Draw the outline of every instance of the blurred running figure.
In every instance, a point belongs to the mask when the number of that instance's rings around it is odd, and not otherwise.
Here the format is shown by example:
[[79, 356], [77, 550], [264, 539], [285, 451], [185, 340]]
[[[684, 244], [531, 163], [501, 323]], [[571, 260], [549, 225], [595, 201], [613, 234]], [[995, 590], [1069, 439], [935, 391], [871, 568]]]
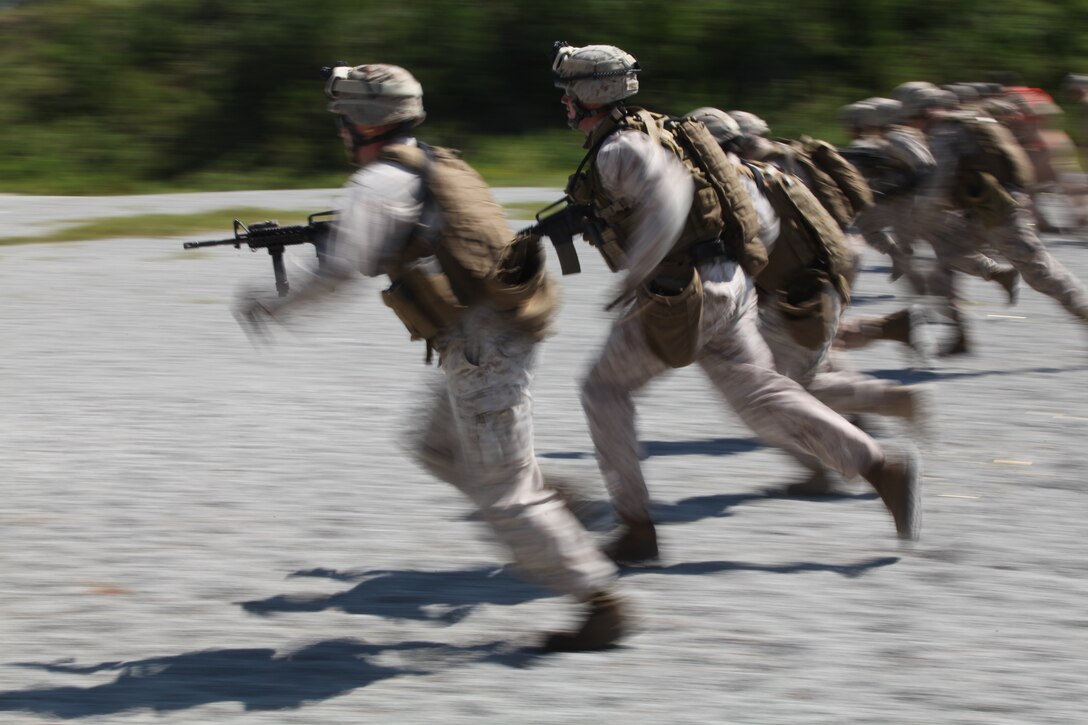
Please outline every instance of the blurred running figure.
[[622, 523], [619, 536], [606, 551], [616, 561], [635, 564], [656, 558], [658, 549], [647, 487], [640, 466], [633, 393], [669, 369], [698, 363], [727, 403], [764, 440], [811, 456], [846, 477], [861, 474], [876, 488], [894, 518], [898, 534], [907, 540], [919, 536], [920, 492], [916, 458], [904, 455], [886, 455], [876, 442], [805, 392], [801, 386], [774, 371], [772, 355], [760, 336], [751, 276], [767, 264], [766, 250], [758, 235], [776, 236], [777, 219], [769, 208], [757, 212], [733, 165], [700, 122], [668, 118], [623, 103], [637, 92], [639, 65], [633, 56], [609, 44], [578, 47], [556, 42], [553, 63], [556, 86], [563, 89], [568, 125], [585, 133], [586, 156], [567, 188], [573, 202], [590, 205], [604, 230], [595, 243], [612, 270], [627, 270], [613, 303], [621, 307], [604, 347], [583, 383], [582, 399], [602, 473]]
[[348, 155], [359, 168], [348, 183], [348, 204], [341, 214], [322, 270], [285, 299], [243, 299], [238, 316], [250, 327], [269, 319], [279, 320], [305, 304], [324, 298], [354, 276], [388, 275], [392, 283], [382, 296], [412, 334], [437, 353], [444, 379], [419, 442], [419, 459], [428, 470], [459, 488], [478, 506], [483, 518], [512, 553], [518, 569], [533, 580], [586, 603], [586, 616], [578, 630], [551, 634], [544, 647], [554, 650], [591, 650], [609, 646], [629, 631], [628, 617], [615, 587], [616, 570], [554, 492], [544, 486], [533, 446], [530, 387], [536, 342], [542, 339], [555, 306], [538, 238], [512, 238], [503, 214], [483, 180], [453, 152], [417, 141], [411, 130], [424, 119], [421, 86], [407, 70], [390, 64], [333, 67], [326, 90]]

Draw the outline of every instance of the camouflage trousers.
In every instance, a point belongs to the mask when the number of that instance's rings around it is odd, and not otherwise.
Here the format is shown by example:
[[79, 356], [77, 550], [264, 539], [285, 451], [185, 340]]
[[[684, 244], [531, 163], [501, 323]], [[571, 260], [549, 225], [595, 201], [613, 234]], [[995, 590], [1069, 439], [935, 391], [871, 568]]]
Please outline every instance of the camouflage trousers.
[[879, 252], [891, 255], [897, 247], [902, 247], [904, 251], [908, 251], [915, 235], [910, 227], [912, 202], [908, 195], [888, 198], [882, 198], [874, 205], [862, 211], [855, 220], [855, 227], [866, 243]]
[[[938, 276], [952, 272], [960, 272], [986, 280], [991, 280], [1002, 269], [1002, 265], [982, 252], [977, 240], [973, 240], [971, 226], [962, 213], [949, 211], [931, 212], [930, 218], [925, 221], [925, 237], [933, 249], [938, 265]], [[937, 294], [947, 294], [938, 281], [933, 291]]]
[[1025, 195], [1016, 193], [1017, 206], [1000, 227], [987, 228], [973, 219], [968, 219], [969, 239], [978, 248], [992, 248], [1004, 257], [1020, 274], [1024, 282], [1037, 291], [1049, 296], [1078, 318], [1088, 321], [1088, 289], [1048, 252], [1038, 236], [1029, 200]]
[[[794, 381], [774, 371], [771, 353], [759, 332], [755, 293], [749, 278], [734, 262], [705, 263], [700, 268], [705, 298], [696, 361], [728, 405], [765, 442], [816, 458], [824, 465], [850, 478], [883, 460], [883, 453], [874, 441], [810, 395]], [[602, 351], [583, 382], [582, 401], [602, 474], [620, 518], [629, 522], [649, 521], [649, 494], [641, 468], [633, 394], [670, 368], [650, 351], [637, 310], [632, 305], [617, 318]]]
[[872, 377], [850, 369], [842, 351], [833, 350], [832, 344], [835, 340], [842, 309], [841, 297], [828, 283], [823, 293], [829, 301], [834, 321], [825, 344], [816, 348], [808, 348], [799, 344], [789, 332], [787, 322], [778, 308], [771, 302], [759, 305], [760, 332], [772, 353], [777, 371], [800, 384], [815, 398], [840, 414], [870, 413], [887, 414], [902, 397], [902, 386], [895, 382]]
[[926, 294], [927, 286], [924, 275], [918, 271], [912, 261], [914, 243], [918, 236], [918, 225], [914, 215], [913, 196], [903, 195], [882, 199], [873, 206], [861, 212], [855, 220], [855, 228], [869, 246], [878, 251], [889, 256], [897, 273], [904, 277], [916, 294]]
[[439, 342], [444, 380], [435, 388], [430, 414], [415, 448], [420, 463], [435, 475], [457, 487], [473, 501], [500, 541], [511, 550], [518, 570], [528, 579], [584, 601], [608, 587], [617, 574], [614, 565], [600, 553], [592, 539], [555, 492], [545, 487], [533, 445], [532, 400], [530, 392], [535, 341], [500, 314], [485, 308], [472, 308]]

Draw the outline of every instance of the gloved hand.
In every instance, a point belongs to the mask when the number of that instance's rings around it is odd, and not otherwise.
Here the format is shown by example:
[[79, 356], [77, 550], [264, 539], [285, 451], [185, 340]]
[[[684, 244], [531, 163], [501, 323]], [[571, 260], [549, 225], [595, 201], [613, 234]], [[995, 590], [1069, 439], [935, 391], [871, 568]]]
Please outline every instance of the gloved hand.
[[275, 319], [270, 304], [270, 300], [265, 292], [250, 288], [242, 291], [237, 294], [232, 310], [234, 317], [253, 345], [257, 347], [271, 342], [271, 337], [267, 328], [269, 322]]

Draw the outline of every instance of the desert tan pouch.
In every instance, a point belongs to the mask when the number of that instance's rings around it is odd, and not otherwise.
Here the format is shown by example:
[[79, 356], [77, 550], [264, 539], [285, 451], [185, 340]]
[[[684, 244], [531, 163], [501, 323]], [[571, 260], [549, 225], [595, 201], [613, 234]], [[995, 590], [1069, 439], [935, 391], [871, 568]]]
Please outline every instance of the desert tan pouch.
[[697, 355], [703, 309], [703, 290], [698, 271], [692, 268], [692, 278], [678, 294], [660, 294], [644, 286], [639, 293], [637, 303], [649, 348], [658, 358], [673, 368], [682, 368], [692, 363]]
[[430, 272], [420, 263], [405, 268], [400, 276], [382, 294], [383, 303], [390, 307], [408, 330], [412, 339], [433, 340], [439, 332], [455, 322], [465, 310], [453, 293], [448, 280], [444, 274]]

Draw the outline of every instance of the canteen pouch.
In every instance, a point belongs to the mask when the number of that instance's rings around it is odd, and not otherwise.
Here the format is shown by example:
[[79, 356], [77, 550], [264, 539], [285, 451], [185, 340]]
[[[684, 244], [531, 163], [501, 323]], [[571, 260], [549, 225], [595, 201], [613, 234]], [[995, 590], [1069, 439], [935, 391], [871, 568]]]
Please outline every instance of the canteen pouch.
[[515, 323], [538, 341], [543, 339], [550, 330], [550, 324], [558, 307], [558, 289], [547, 273], [544, 252], [539, 237], [525, 236], [519, 238], [509, 247], [498, 277], [489, 284], [487, 297], [496, 310], [513, 314]]
[[455, 322], [466, 309], [456, 298], [445, 275], [428, 271], [425, 264], [414, 264], [406, 267], [401, 275], [382, 294], [383, 303], [390, 307], [408, 330], [413, 340], [420, 339], [431, 341], [444, 329]]
[[1018, 206], [1016, 201], [994, 176], [986, 172], [966, 171], [958, 175], [955, 192], [956, 201], [975, 218], [986, 227], [998, 227], [1005, 223]]
[[676, 294], [669, 294], [650, 283], [639, 290], [637, 301], [645, 336], [651, 352], [663, 362], [674, 368], [682, 368], [692, 363], [695, 359], [698, 347], [703, 309], [703, 290], [698, 271], [692, 267], [690, 281]]
[[825, 275], [815, 270], [805, 270], [789, 281], [783, 290], [777, 290], [775, 303], [782, 316], [783, 322], [790, 336], [799, 344], [807, 349], [816, 350], [827, 344], [833, 335], [836, 324], [834, 309], [830, 295], [837, 294]]

